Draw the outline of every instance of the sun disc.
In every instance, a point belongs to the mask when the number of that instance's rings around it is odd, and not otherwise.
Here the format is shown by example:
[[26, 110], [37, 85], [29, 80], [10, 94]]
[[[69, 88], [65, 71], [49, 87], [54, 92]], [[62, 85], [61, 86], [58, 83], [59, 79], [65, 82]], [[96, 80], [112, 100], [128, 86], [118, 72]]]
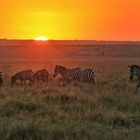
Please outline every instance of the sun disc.
[[40, 41], [47, 41], [49, 39], [46, 37], [36, 37], [35, 40]]

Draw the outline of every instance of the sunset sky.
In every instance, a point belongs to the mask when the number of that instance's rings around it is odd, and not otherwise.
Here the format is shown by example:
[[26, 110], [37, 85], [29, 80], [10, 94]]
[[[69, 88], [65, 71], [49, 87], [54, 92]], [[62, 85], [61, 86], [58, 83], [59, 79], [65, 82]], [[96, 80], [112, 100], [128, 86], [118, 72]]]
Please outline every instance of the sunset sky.
[[28, 39], [33, 39], [39, 36], [46, 37], [50, 39], [85, 39], [108, 40], [140, 40], [140, 0], [3, 0], [0, 4], [0, 38], [5, 38]]

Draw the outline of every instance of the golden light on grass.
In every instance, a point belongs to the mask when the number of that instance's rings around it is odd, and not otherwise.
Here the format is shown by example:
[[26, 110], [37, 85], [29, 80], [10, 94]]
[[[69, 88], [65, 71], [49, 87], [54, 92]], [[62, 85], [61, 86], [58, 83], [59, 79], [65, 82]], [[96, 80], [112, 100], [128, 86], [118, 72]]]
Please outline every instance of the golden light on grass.
[[45, 37], [39, 36], [41, 37], [36, 37], [35, 40], [38, 41], [47, 41], [48, 39], [49, 38]]

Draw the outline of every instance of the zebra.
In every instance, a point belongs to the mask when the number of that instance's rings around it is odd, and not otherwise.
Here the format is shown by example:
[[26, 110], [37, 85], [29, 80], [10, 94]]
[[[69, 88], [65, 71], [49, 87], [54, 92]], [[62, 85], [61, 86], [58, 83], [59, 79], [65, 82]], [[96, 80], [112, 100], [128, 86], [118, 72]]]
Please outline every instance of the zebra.
[[130, 69], [130, 80], [133, 80], [134, 77], [137, 77], [138, 81], [139, 81], [137, 85], [134, 93], [136, 94], [138, 89], [140, 86], [140, 66], [136, 65], [128, 65], [128, 66]]
[[18, 80], [20, 80], [20, 84], [23, 85], [23, 83], [26, 84], [26, 80], [27, 80], [31, 83], [30, 84], [32, 83], [33, 71], [31, 70], [23, 70], [25, 71], [21, 71], [17, 73], [13, 76], [11, 78], [11, 85], [12, 85]]
[[78, 67], [77, 67], [73, 69], [69, 69], [59, 65], [56, 65], [55, 67], [53, 77], [55, 78], [59, 73], [62, 77], [63, 81], [69, 82], [79, 80], [79, 76], [81, 69]]
[[80, 79], [79, 77], [80, 81], [81, 82], [87, 82], [95, 84], [95, 71], [93, 69], [87, 68], [89, 69], [85, 69], [81, 71], [79, 75], [80, 75]]
[[42, 70], [37, 70], [33, 75], [33, 82], [37, 81], [39, 83], [41, 81], [43, 81], [45, 84], [48, 80], [49, 74], [47, 70], [45, 69], [40, 69]]
[[4, 85], [3, 84], [2, 73], [1, 71], [0, 73], [0, 86]]

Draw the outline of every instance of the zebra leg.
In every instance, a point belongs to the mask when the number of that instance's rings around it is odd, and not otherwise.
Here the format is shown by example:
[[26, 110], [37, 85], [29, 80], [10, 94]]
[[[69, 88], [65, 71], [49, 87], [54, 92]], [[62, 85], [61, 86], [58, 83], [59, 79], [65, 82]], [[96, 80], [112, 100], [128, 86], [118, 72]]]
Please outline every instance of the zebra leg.
[[48, 78], [45, 78], [45, 87], [49, 86], [48, 85]]
[[95, 84], [96, 83], [94, 78], [93, 80], [92, 78], [92, 83]]
[[0, 80], [0, 86], [4, 85], [3, 84], [3, 82], [1, 78]]
[[42, 88], [42, 84], [43, 86], [42, 81], [42, 80], [39, 79], [38, 81], [39, 85], [39, 88]]
[[25, 80], [24, 79], [23, 82], [25, 86], [26, 84]]
[[67, 81], [66, 79], [66, 85], [67, 85], [71, 84], [73, 80], [68, 79]]
[[40, 80], [38, 79], [36, 79], [36, 84], [39, 89], [40, 86]]
[[46, 79], [46, 85], [48, 85], [48, 79]]
[[62, 81], [62, 86], [66, 86], [68, 81], [65, 79]]
[[137, 94], [137, 91], [140, 86], [140, 81], [136, 87], [135, 92], [135, 94]]
[[29, 81], [29, 86], [32, 86], [33, 80], [31, 78]]
[[46, 83], [46, 79], [44, 79], [42, 80], [45, 85]]
[[34, 78], [33, 77], [29, 79], [29, 82], [31, 83], [29, 83], [31, 86], [34, 85]]
[[64, 82], [64, 78], [60, 77], [58, 80], [59, 85], [63, 86]]
[[20, 79], [20, 85], [23, 85], [23, 81], [24, 80]]
[[41, 84], [44, 89], [46, 82], [46, 81], [47, 80], [43, 79], [41, 81], [42, 84]]

